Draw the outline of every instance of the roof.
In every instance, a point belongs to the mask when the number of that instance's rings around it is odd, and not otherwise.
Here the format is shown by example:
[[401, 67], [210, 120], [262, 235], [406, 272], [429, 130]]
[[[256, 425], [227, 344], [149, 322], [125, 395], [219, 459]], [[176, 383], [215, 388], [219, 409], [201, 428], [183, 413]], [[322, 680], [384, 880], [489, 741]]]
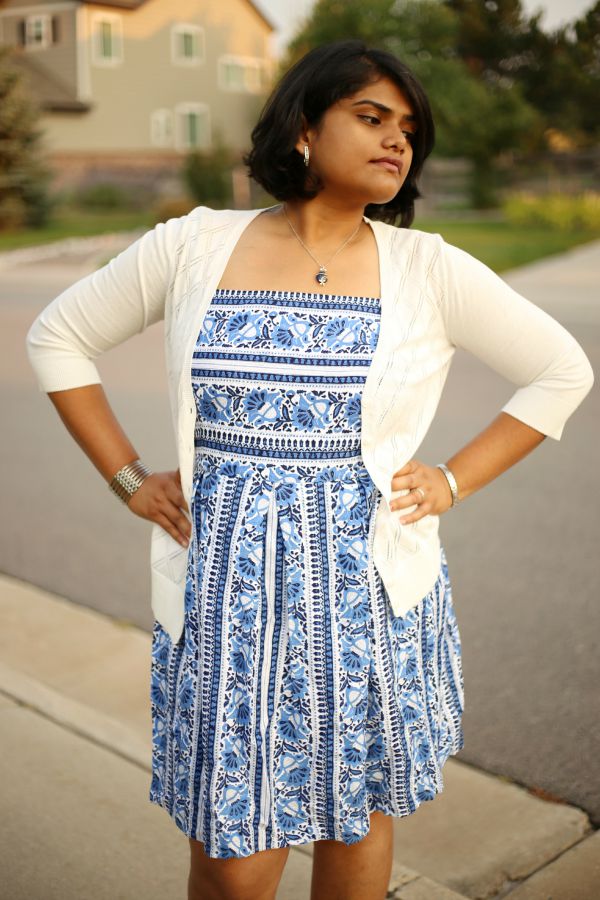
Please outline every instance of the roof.
[[140, 7], [147, 0], [79, 0], [79, 2], [89, 5], [115, 7], [134, 10]]
[[[79, 2], [84, 3], [88, 5], [105, 6], [134, 10], [142, 5], [148, 0], [79, 0]], [[259, 16], [272, 31], [276, 30], [274, 24], [260, 6], [252, 0], [244, 0], [256, 11]]]
[[43, 110], [77, 112], [88, 112], [91, 107], [89, 103], [85, 103], [77, 99], [74, 91], [60, 81], [55, 75], [29, 54], [18, 52], [12, 52], [9, 57], [14, 66], [23, 72], [29, 90]]
[[260, 5], [256, 3], [251, 0], [246, 0], [249, 4], [257, 13], [268, 26], [272, 31], [276, 31], [276, 27], [273, 21], [269, 17], [266, 12], [262, 8], [262, 4]]
[[[135, 11], [148, 0], [78, 0], [79, 3], [94, 6], [101, 6], [125, 9]], [[276, 26], [268, 16], [258, 3], [253, 2], [253, 0], [242, 0], [242, 2], [247, 2], [255, 11], [271, 31], [276, 31]], [[6, 6], [6, 0], [0, 0], [0, 8]], [[15, 12], [18, 12], [19, 7], [14, 7]]]

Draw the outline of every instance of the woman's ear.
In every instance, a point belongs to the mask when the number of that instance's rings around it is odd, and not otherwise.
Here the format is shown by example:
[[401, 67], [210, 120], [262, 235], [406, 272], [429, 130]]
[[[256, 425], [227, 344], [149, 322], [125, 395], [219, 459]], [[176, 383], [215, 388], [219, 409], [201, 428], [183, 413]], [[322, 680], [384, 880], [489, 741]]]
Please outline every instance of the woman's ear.
[[296, 143], [295, 148], [302, 157], [304, 154], [304, 146], [308, 145], [310, 150], [310, 138], [308, 124], [304, 114], [302, 114], [302, 122], [300, 132]]

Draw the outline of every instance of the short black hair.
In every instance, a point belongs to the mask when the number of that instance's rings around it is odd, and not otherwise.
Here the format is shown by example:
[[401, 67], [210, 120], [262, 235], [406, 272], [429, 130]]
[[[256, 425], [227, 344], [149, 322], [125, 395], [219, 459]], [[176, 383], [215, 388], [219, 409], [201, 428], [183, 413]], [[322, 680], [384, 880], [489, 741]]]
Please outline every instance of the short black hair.
[[309, 51], [282, 76], [269, 97], [251, 134], [252, 149], [242, 157], [249, 170], [249, 175], [277, 200], [310, 199], [317, 195], [321, 187], [318, 178], [306, 168], [295, 146], [303, 125], [315, 126], [332, 105], [382, 77], [387, 77], [403, 91], [411, 105], [416, 119], [416, 133], [412, 139], [413, 157], [408, 175], [396, 196], [385, 204], [367, 204], [364, 215], [394, 224], [400, 216], [401, 227], [409, 227], [414, 219], [414, 202], [421, 194], [417, 185], [425, 160], [434, 147], [435, 131], [430, 105], [424, 89], [410, 69], [389, 51], [370, 47], [362, 40], [345, 40], [324, 44]]

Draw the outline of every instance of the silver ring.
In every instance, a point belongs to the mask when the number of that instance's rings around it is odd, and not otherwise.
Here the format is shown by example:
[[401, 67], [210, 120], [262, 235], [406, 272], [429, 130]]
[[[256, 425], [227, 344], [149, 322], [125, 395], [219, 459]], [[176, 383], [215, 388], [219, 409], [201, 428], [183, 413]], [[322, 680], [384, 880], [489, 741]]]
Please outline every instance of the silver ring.
[[425, 493], [422, 488], [418, 487], [417, 487], [413, 489], [414, 492], [418, 492], [421, 496], [421, 502], [423, 502], [424, 501], [426, 497]]

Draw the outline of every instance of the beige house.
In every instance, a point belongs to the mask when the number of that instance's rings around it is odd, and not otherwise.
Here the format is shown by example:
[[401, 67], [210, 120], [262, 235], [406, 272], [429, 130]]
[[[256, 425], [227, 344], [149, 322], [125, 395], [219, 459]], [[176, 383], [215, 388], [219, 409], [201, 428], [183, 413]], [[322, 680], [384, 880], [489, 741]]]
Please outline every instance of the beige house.
[[273, 26], [251, 0], [108, 0], [102, 3], [79, 0], [0, 0], [0, 44], [13, 48], [13, 58], [26, 73], [30, 88], [42, 105], [45, 143], [61, 184], [74, 183], [93, 171], [165, 173], [180, 163], [184, 153], [193, 148], [210, 148], [218, 137], [238, 153], [248, 146], [250, 133], [274, 74]]

